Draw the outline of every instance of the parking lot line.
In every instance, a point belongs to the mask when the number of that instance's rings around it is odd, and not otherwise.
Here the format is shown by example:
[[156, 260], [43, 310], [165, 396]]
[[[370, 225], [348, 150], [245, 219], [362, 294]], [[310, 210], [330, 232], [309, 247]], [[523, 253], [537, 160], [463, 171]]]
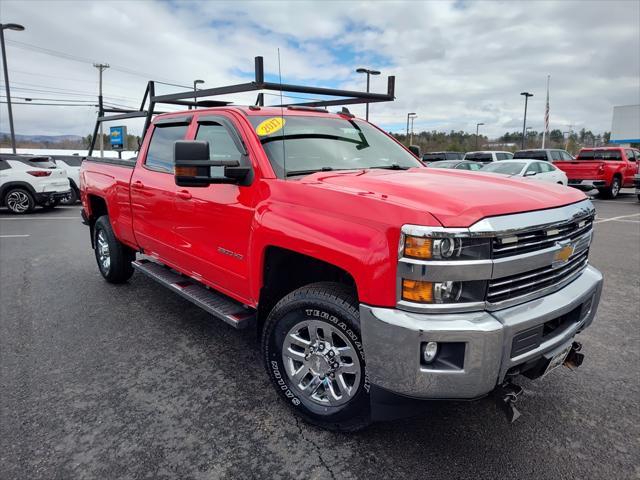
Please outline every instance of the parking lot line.
[[24, 216], [26, 217], [4, 218], [0, 218], [0, 221], [7, 220], [5, 221], [28, 220], [36, 219], [43, 220], [76, 220], [81, 221], [80, 216], [68, 217], [54, 216], [50, 217], [44, 216]]
[[0, 235], [0, 238], [19, 238], [30, 237], [30, 235], [28, 234], [23, 234], [19, 235], [17, 234], [15, 235]]
[[600, 219], [595, 221], [594, 224], [612, 221], [623, 219], [631, 217], [640, 216], [640, 213], [635, 213], [637, 214], [633, 214], [620, 216], [610, 218]]

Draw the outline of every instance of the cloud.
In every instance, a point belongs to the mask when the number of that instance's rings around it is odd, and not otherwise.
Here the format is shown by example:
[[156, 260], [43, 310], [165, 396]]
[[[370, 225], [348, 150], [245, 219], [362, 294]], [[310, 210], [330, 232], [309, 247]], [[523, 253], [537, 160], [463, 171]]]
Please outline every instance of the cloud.
[[[612, 106], [640, 103], [640, 3], [631, 1], [571, 2], [292, 2], [78, 2], [2, 0], [2, 21], [23, 23], [28, 30], [7, 33], [10, 74], [14, 97], [71, 98], [94, 101], [97, 88], [97, 72], [90, 62], [78, 62], [22, 48], [10, 42], [17, 41], [112, 65], [104, 74], [105, 96], [109, 102], [136, 107], [149, 77], [189, 86], [196, 77], [206, 80], [205, 87], [250, 80], [254, 55], [263, 55], [268, 76], [278, 78], [277, 52], [280, 48], [283, 81], [361, 89], [365, 78], [354, 73], [355, 67], [364, 66], [383, 69], [383, 76], [372, 78], [372, 91], [386, 91], [386, 75], [396, 75], [396, 102], [371, 105], [371, 120], [388, 130], [403, 130], [407, 111], [417, 111], [416, 128], [474, 131], [476, 122], [484, 122], [483, 133], [493, 136], [521, 128], [523, 105], [520, 91], [532, 91], [527, 119], [534, 129], [542, 129], [546, 75], [551, 74], [551, 128], [586, 127], [596, 131], [610, 130]], [[18, 134], [88, 134], [96, 114], [94, 108], [17, 106], [13, 109]], [[0, 112], [0, 130], [7, 131], [6, 108]], [[236, 101], [254, 102], [255, 94], [234, 97]], [[353, 106], [354, 113], [364, 115], [364, 107]], [[140, 125], [130, 121], [130, 131], [139, 130]], [[170, 91], [177, 87], [158, 87]]]

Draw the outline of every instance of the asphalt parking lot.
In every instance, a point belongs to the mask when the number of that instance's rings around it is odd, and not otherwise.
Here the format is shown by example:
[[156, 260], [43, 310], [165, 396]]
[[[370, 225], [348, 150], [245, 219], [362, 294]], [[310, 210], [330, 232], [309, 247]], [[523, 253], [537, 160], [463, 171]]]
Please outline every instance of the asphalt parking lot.
[[311, 427], [294, 418], [272, 389], [262, 365], [254, 333], [236, 331], [137, 273], [127, 285], [111, 286], [100, 278], [88, 241], [88, 230], [80, 223], [78, 206], [17, 217], [0, 211], [0, 479], [104, 478], [288, 478], [569, 479], [640, 478], [640, 205], [629, 189], [614, 201], [594, 200], [598, 214], [590, 262], [605, 274], [605, 286], [598, 315], [592, 327], [580, 336], [587, 358], [579, 370], [560, 369], [538, 382], [521, 381], [526, 394], [519, 404], [523, 417], [511, 426], [490, 398], [471, 403], [438, 403], [418, 418], [378, 424], [354, 435], [336, 434]]

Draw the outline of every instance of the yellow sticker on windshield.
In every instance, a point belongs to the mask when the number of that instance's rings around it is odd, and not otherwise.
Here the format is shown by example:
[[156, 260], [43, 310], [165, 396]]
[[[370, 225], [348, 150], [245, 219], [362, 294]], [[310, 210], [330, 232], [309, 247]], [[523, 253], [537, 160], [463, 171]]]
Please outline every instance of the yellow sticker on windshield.
[[269, 135], [276, 132], [280, 130], [285, 126], [286, 120], [282, 117], [272, 117], [261, 122], [255, 129], [256, 133], [260, 136], [264, 136]]

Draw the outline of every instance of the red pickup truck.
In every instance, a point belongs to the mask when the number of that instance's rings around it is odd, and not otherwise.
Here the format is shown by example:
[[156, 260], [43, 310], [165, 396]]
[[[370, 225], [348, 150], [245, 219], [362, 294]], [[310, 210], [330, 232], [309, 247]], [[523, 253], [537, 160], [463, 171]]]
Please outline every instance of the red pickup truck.
[[634, 177], [639, 171], [638, 166], [640, 162], [640, 151], [631, 148], [615, 147], [600, 147], [598, 148], [585, 148], [581, 149], [574, 161], [555, 161], [554, 165], [565, 172], [568, 178], [568, 185], [586, 191], [597, 189], [602, 197], [609, 198], [616, 198], [621, 188], [634, 186]]
[[595, 210], [583, 193], [557, 185], [545, 185], [459, 170], [429, 169], [384, 131], [347, 113], [335, 114], [308, 108], [225, 106], [157, 115], [150, 124], [135, 162], [88, 157], [81, 167], [81, 195], [83, 211], [100, 273], [108, 282], [125, 283], [137, 269], [235, 328], [256, 328], [266, 369], [277, 392], [303, 419], [323, 427], [351, 432], [376, 420], [406, 413], [408, 404], [427, 399], [475, 399], [496, 391], [506, 404], [522, 391], [511, 381], [520, 374], [536, 379], [563, 363], [578, 365], [583, 357], [574, 336], [592, 324], [600, 297], [603, 276], [587, 262]]

